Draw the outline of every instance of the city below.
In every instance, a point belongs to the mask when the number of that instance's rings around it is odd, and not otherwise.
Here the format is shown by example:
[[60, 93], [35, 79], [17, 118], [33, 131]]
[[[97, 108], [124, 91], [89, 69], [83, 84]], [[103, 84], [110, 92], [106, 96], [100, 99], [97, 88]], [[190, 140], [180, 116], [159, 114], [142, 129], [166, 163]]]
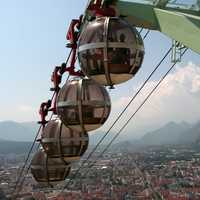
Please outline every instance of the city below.
[[[81, 162], [74, 163], [70, 174], [67, 180], [63, 183], [52, 188], [39, 185], [35, 182], [30, 173], [26, 176], [23, 187], [16, 197], [13, 193], [15, 189], [16, 181], [20, 171], [20, 167], [23, 166], [24, 154], [16, 155], [14, 154], [0, 155], [0, 200], [12, 199], [43, 200], [47, 199], [52, 200], [125, 200], [147, 200], [156, 199], [179, 200], [191, 200], [200, 199], [200, 147], [198, 144], [188, 145], [168, 145], [143, 147], [136, 150], [131, 150], [131, 145], [125, 143], [117, 148], [113, 148], [100, 158], [98, 156], [101, 151], [101, 148], [77, 173], [77, 169], [81, 166]], [[82, 161], [88, 156], [87, 152]], [[88, 151], [90, 153], [91, 147]], [[67, 185], [66, 189], [63, 188]]]

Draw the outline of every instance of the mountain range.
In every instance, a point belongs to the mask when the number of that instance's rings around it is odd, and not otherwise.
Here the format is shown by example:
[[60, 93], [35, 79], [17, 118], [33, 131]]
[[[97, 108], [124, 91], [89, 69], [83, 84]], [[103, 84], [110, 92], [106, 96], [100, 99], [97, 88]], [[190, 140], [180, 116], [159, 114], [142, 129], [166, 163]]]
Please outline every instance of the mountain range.
[[36, 122], [26, 122], [20, 123], [12, 121], [3, 121], [1, 122], [0, 123], [0, 139], [11, 141], [17, 141], [21, 142], [28, 141], [32, 141], [34, 138], [37, 130], [39, 126]]
[[[198, 142], [200, 141], [200, 121], [194, 124], [190, 124], [186, 122], [177, 123], [173, 122], [168, 123], [162, 127], [153, 131], [146, 133], [142, 138], [137, 141], [133, 139], [128, 141], [125, 141], [126, 145], [144, 146], [153, 145], [177, 144], [186, 144]], [[11, 121], [6, 121], [4, 122], [0, 122], [0, 153], [6, 153], [18, 152], [18, 153], [26, 151], [31, 144], [38, 128], [38, 125], [34, 122], [19, 123]], [[90, 134], [90, 144], [96, 144], [99, 140], [105, 133], [97, 130], [95, 134]], [[110, 133], [109, 138], [108, 136], [107, 141], [113, 137], [116, 133]], [[118, 142], [122, 142], [120, 139]]]
[[[198, 130], [199, 127], [200, 129], [200, 123], [198, 123], [194, 125], [192, 125], [186, 122], [177, 123], [173, 122], [169, 122], [169, 123], [158, 129], [154, 131], [147, 133], [141, 138], [140, 143], [146, 145], [159, 145], [172, 144], [176, 144], [191, 143], [196, 141], [198, 135], [200, 138], [200, 133]], [[190, 138], [190, 140], [187, 140], [187, 138]]]
[[0, 140], [0, 154], [22, 154], [28, 152], [28, 151], [30, 148], [32, 144], [31, 142], [22, 142], [14, 141]]

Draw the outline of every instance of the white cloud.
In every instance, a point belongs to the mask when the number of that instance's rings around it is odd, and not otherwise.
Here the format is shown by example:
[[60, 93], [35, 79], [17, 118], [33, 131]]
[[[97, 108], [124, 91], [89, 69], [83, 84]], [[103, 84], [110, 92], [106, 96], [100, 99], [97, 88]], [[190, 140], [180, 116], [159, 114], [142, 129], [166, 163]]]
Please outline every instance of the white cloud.
[[[170, 121], [177, 121], [179, 122], [183, 120], [190, 122], [194, 122], [200, 119], [200, 108], [199, 104], [200, 100], [200, 67], [192, 63], [189, 63], [185, 66], [181, 66], [177, 67], [175, 71], [168, 76], [158, 89], [138, 113], [130, 123], [122, 136], [123, 137], [128, 131], [135, 135], [139, 135], [155, 128], [157, 128]], [[5, 107], [1, 107], [1, 115], [0, 120], [10, 119], [11, 118], [17, 121], [35, 121], [39, 120], [38, 108], [31, 105], [25, 104], [20, 105], [10, 105], [9, 109]], [[146, 96], [157, 83], [157, 81], [150, 81], [146, 86], [142, 93], [137, 97], [137, 100], [132, 103], [128, 110], [117, 125], [111, 132], [115, 132], [121, 128], [122, 126], [144, 99]], [[130, 95], [124, 96], [121, 97], [112, 101], [112, 111], [110, 117], [101, 130], [108, 130], [108, 129], [122, 110], [125, 107], [132, 97], [131, 92]], [[125, 92], [117, 88], [113, 94], [118, 93], [123, 93]], [[135, 92], [139, 86], [134, 88]], [[130, 87], [126, 89], [129, 91]]]
[[[176, 121], [178, 122], [183, 121], [194, 122], [200, 119], [200, 108], [199, 104], [200, 100], [200, 67], [192, 63], [188, 63], [188, 65], [182, 67], [178, 66], [175, 71], [166, 77], [166, 78], [160, 86], [134, 118], [131, 122], [128, 127], [129, 130], [143, 130], [147, 131], [146, 127], [156, 128], [170, 121]], [[131, 115], [144, 99], [147, 95], [158, 82], [159, 81], [150, 81], [146, 86], [142, 93], [138, 97], [136, 101], [134, 101], [124, 116], [125, 119], [128, 119]], [[118, 112], [126, 105], [131, 98], [130, 96], [125, 96], [127, 97], [122, 97], [117, 100], [113, 102], [113, 109]]]
[[34, 107], [30, 105], [25, 105], [25, 104], [23, 105], [17, 105], [13, 107], [12, 112], [13, 113], [7, 113], [7, 114], [9, 118], [8, 118], [9, 120], [11, 115], [12, 117], [12, 119], [15, 119], [13, 120], [21, 122], [28, 121], [35, 121], [39, 120], [39, 118], [38, 109], [37, 109]]
[[181, 86], [187, 90], [187, 91], [192, 93], [196, 93], [200, 91], [200, 66], [195, 65], [191, 63], [190, 62], [187, 66], [180, 68], [182, 67], [178, 67], [175, 73], [172, 74], [168, 77], [167, 78], [165, 82], [167, 83], [165, 84], [171, 84], [174, 86], [178, 85]]
[[26, 105], [20, 105], [18, 108], [19, 111], [24, 112], [31, 112], [35, 110], [32, 106]]
[[11, 120], [19, 122], [32, 121], [38, 121], [39, 119], [38, 109], [36, 109], [33, 107], [26, 105], [12, 105], [8, 107], [10, 108], [8, 109], [7, 107], [3, 106], [1, 107], [1, 111], [0, 120], [3, 121], [7, 120]]

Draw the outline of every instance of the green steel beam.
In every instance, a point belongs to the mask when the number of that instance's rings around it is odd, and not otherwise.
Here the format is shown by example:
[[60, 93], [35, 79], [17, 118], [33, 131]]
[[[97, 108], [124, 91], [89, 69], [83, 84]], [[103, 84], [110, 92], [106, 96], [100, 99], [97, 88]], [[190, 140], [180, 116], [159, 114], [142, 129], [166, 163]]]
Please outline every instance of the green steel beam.
[[163, 8], [159, 8], [153, 5], [147, 4], [137, 3], [131, 0], [127, 1], [120, 0], [117, 6], [119, 11], [121, 15], [127, 16], [127, 20], [132, 24], [139, 27], [147, 28], [151, 30], [157, 30], [178, 41], [194, 51], [200, 54], [200, 13], [199, 11], [167, 7]]
[[132, 24], [136, 26], [151, 29], [151, 30], [154, 29], [156, 30], [158, 26], [157, 20], [154, 12], [154, 8], [152, 5], [146, 4], [137, 3], [129, 1], [119, 1], [117, 5], [118, 10], [121, 15], [127, 16], [127, 20]]
[[154, 3], [155, 6], [161, 8], [167, 7], [166, 6], [170, 0], [155, 0]]
[[161, 10], [163, 9], [155, 9], [155, 13], [158, 21], [158, 26], [159, 24], [158, 30], [170, 37], [180, 42], [185, 45], [185, 46], [190, 48], [194, 51], [200, 54], [200, 17], [176, 12]]

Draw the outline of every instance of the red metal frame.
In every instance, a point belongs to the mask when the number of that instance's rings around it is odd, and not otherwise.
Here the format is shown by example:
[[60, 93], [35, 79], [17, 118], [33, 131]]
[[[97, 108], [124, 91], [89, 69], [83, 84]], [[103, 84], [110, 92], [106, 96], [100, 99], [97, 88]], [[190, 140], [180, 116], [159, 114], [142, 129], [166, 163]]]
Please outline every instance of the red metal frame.
[[[70, 41], [71, 44], [76, 44], [78, 39], [78, 34], [75, 29], [77, 28], [77, 30], [80, 26], [80, 22], [81, 23], [79, 19], [73, 19], [71, 22], [71, 23], [66, 36], [66, 39]], [[75, 47], [76, 49], [76, 46]]]
[[56, 66], [53, 72], [51, 78], [51, 82], [52, 80], [54, 87], [50, 90], [55, 92], [55, 97], [54, 95], [52, 106], [50, 110], [51, 111], [55, 114], [57, 114], [56, 107], [56, 102], [59, 90], [60, 90], [60, 86], [59, 86], [62, 80], [62, 75], [66, 72], [70, 73], [69, 74], [69, 75], [76, 76], [83, 76], [83, 73], [80, 71], [75, 71], [75, 67], [77, 51], [77, 43], [79, 35], [78, 30], [80, 27], [82, 19], [82, 16], [80, 16], [80, 19], [73, 19], [68, 30], [66, 37], [66, 38], [71, 42], [66, 46], [72, 49], [72, 51], [70, 63], [68, 67], [67, 68], [66, 63], [64, 63], [60, 66]]
[[47, 115], [48, 115], [49, 109], [51, 106], [51, 100], [46, 101], [48, 102], [42, 102], [40, 106], [39, 112], [41, 120], [42, 121], [37, 122], [42, 125], [43, 129], [45, 126], [48, 122], [46, 119]]
[[110, 6], [112, 5], [105, 7], [106, 6], [102, 6], [102, 0], [98, 0], [94, 3], [93, 1], [88, 7], [88, 10], [93, 11], [96, 17], [97, 16], [99, 17], [104, 16], [111, 17], [115, 17], [116, 15], [117, 14], [115, 9], [111, 7]]
[[75, 71], [75, 67], [77, 51], [77, 43], [79, 36], [79, 31], [81, 24], [82, 18], [82, 14], [79, 19], [73, 19], [68, 30], [66, 37], [66, 39], [70, 41], [70, 43], [66, 46], [72, 49], [72, 52], [70, 64], [67, 68], [66, 66], [65, 72], [68, 72], [70, 75], [75, 76], [83, 76], [83, 73], [80, 71]]
[[[79, 30], [81, 26], [82, 19], [81, 15], [79, 19], [74, 19], [72, 20], [66, 36], [66, 39], [70, 41], [70, 43], [66, 46], [72, 49], [72, 51], [70, 63], [68, 67], [67, 68], [66, 63], [64, 63], [60, 66], [56, 66], [52, 74], [51, 79], [52, 82], [54, 87], [50, 90], [55, 92], [53, 97], [52, 100], [49, 100], [46, 102], [41, 103], [39, 111], [41, 121], [37, 122], [41, 124], [44, 129], [45, 125], [49, 122], [46, 119], [47, 116], [49, 111], [52, 111], [54, 115], [55, 114], [57, 113], [56, 110], [56, 102], [59, 90], [60, 90], [60, 84], [62, 80], [62, 75], [66, 72], [73, 76], [83, 76], [83, 75], [82, 71], [75, 71], [75, 67], [77, 51], [77, 42], [79, 38]], [[104, 7], [106, 6], [102, 6], [102, 0], [96, 0], [96, 2], [89, 5], [88, 10], [93, 11], [94, 11], [96, 17], [97, 16], [116, 16], [116, 12], [114, 8], [109, 7], [111, 6]]]
[[53, 72], [51, 78], [52, 83], [53, 81], [54, 87], [55, 88], [51, 88], [51, 90], [57, 92], [55, 91], [59, 91], [60, 87], [59, 86], [61, 82], [62, 78], [62, 74], [59, 73], [61, 69], [61, 67], [56, 66]]

